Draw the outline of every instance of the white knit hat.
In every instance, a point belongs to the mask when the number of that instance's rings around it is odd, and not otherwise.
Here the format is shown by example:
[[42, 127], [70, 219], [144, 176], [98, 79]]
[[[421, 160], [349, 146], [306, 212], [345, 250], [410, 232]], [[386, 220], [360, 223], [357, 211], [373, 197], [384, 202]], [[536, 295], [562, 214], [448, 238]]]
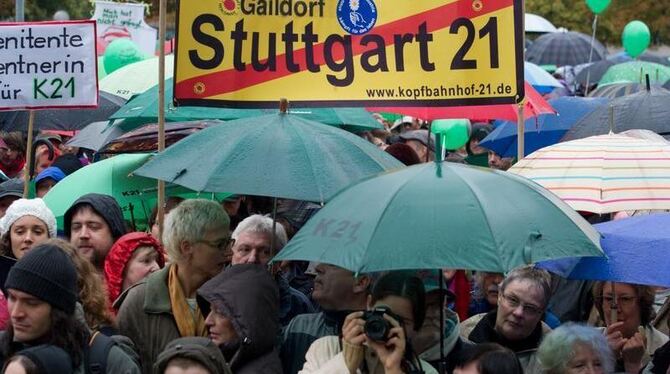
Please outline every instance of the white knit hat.
[[56, 238], [57, 233], [56, 220], [54, 215], [41, 198], [29, 199], [25, 199], [21, 198], [13, 202], [8, 208], [4, 217], [0, 218], [0, 235], [4, 235], [16, 221], [24, 216], [29, 215], [36, 217], [45, 223], [48, 229], [50, 238]]

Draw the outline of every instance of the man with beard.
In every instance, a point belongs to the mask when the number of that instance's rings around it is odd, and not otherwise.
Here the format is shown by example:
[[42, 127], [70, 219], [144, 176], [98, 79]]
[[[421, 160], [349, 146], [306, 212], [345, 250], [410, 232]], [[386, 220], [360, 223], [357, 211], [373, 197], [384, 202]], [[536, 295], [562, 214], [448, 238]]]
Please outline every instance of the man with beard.
[[113, 197], [103, 194], [89, 193], [77, 199], [64, 215], [64, 231], [67, 238], [83, 257], [90, 261], [101, 274], [104, 269], [104, 260], [115, 241], [126, 233], [125, 224], [120, 206]]

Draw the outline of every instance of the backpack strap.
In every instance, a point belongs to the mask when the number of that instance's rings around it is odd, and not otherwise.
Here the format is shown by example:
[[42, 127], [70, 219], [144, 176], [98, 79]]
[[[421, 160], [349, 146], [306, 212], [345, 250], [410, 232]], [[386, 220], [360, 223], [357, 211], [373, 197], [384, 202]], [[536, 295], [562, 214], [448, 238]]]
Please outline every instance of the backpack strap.
[[89, 341], [88, 348], [86, 352], [86, 374], [105, 374], [108, 356], [111, 349], [116, 343], [113, 339], [97, 331], [96, 330]]

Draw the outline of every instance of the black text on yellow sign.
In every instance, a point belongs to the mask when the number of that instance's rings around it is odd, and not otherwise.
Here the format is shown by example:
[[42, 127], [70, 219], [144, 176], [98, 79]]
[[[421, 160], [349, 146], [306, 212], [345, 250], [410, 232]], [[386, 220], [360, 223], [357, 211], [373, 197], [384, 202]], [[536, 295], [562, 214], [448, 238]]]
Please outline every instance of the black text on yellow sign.
[[523, 95], [523, 79], [521, 5], [519, 0], [464, 1], [346, 0], [333, 1], [325, 0], [204, 0], [194, 3], [181, 1], [179, 5], [175, 79], [175, 101], [180, 105], [212, 105], [246, 107], [273, 107], [279, 97], [288, 97], [292, 102], [307, 106], [427, 105], [432, 106], [497, 104], [517, 102]]

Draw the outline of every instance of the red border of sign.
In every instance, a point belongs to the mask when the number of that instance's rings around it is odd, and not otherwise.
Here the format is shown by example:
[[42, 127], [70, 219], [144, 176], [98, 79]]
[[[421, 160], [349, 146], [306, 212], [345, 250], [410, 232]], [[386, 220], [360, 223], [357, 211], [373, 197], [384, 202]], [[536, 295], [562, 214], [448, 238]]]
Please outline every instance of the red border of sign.
[[[0, 111], [13, 111], [30, 110], [53, 109], [84, 109], [97, 108], [100, 101], [99, 94], [98, 61], [95, 42], [92, 47], [96, 56], [95, 61], [96, 87], [96, 105], [74, 106], [32, 106], [10, 107], [0, 107]], [[93, 24], [94, 37], [94, 41], [97, 41], [97, 24], [96, 20], [73, 20], [69, 21], [53, 21], [31, 22], [4, 22], [0, 23], [0, 27], [5, 26], [32, 25], [47, 25], [70, 24]]]
[[[471, 98], [428, 100], [339, 100], [291, 100], [291, 105], [299, 107], [413, 107], [421, 106], [432, 107], [444, 107], [511, 104], [521, 103], [525, 96], [524, 57], [524, 19], [523, 0], [511, 0], [515, 21], [521, 22], [521, 26], [515, 28], [514, 36], [516, 49], [515, 49], [517, 80], [517, 89], [515, 97]], [[177, 87], [176, 73], [178, 69], [179, 33], [179, 23], [181, 4], [184, 0], [177, 0], [175, 40], [175, 47], [173, 52], [175, 56], [174, 68], [175, 72], [173, 79], [173, 95], [172, 102], [175, 107], [184, 106], [220, 107], [228, 108], [249, 109], [270, 109], [278, 107], [277, 101], [265, 100], [261, 101], [241, 100], [202, 99], [198, 98], [178, 99], [174, 97]], [[457, 2], [465, 0], [454, 0]]]

